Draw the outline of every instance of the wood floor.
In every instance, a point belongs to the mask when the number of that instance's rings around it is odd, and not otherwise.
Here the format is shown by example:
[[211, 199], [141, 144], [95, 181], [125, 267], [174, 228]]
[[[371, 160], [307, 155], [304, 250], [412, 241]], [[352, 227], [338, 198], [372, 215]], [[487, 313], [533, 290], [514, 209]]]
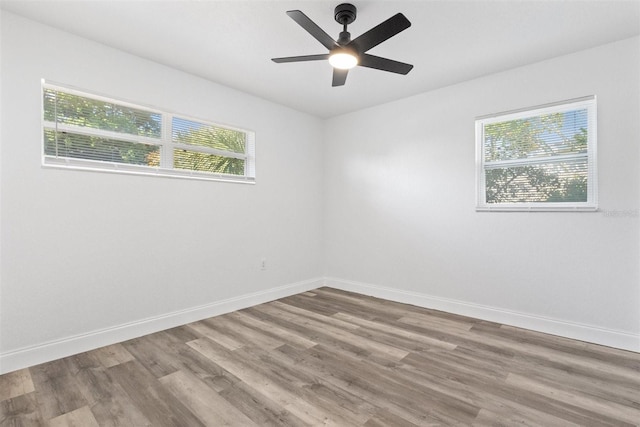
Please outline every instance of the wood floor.
[[8, 426], [298, 426], [415, 426], [462, 425], [617, 426], [640, 425], [640, 354], [600, 346], [326, 288], [320, 289], [0, 376], [0, 426]]

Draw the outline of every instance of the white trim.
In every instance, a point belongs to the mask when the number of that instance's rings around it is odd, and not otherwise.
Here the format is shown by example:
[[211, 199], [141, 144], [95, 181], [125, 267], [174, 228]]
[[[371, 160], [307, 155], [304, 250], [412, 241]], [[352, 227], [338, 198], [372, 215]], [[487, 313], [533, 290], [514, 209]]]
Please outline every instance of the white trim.
[[597, 212], [598, 208], [595, 206], [575, 206], [575, 204], [558, 202], [559, 203], [553, 203], [553, 206], [535, 206], [537, 205], [528, 206], [515, 204], [501, 203], [494, 206], [489, 205], [475, 208], [476, 212]]
[[433, 309], [564, 337], [635, 352], [640, 352], [640, 334], [562, 320], [457, 300], [333, 277], [311, 279], [227, 299], [115, 326], [10, 351], [0, 354], [0, 374], [32, 366], [175, 327], [249, 307], [325, 286], [425, 308]]
[[10, 372], [146, 335], [271, 301], [326, 286], [347, 291], [426, 308], [433, 309], [545, 333], [640, 353], [640, 334], [604, 328], [597, 326], [567, 321], [447, 298], [332, 277], [311, 279], [210, 303], [136, 321], [68, 337], [10, 351], [0, 354], [0, 375]]
[[310, 290], [323, 286], [323, 278], [316, 278], [268, 289], [222, 300], [165, 314], [68, 337], [10, 351], [0, 354], [0, 374], [32, 366], [138, 337], [249, 307]]
[[226, 151], [217, 149], [195, 145], [184, 144], [180, 143], [173, 143], [172, 149], [177, 150], [182, 150], [201, 153], [206, 154], [210, 154], [218, 156], [223, 157], [233, 158], [246, 161], [247, 159], [247, 155], [243, 153], [235, 153], [230, 151]]
[[43, 168], [52, 168], [83, 171], [115, 173], [146, 176], [156, 176], [169, 178], [192, 179], [210, 181], [218, 181], [247, 184], [255, 184], [255, 178], [239, 175], [223, 174], [219, 174], [183, 169], [167, 169], [122, 163], [117, 163], [49, 156], [44, 155], [42, 161]]
[[111, 103], [116, 103], [123, 106], [131, 108], [145, 110], [152, 113], [161, 114], [166, 114], [193, 121], [200, 122], [214, 126], [236, 131], [254, 133], [256, 132], [252, 129], [242, 128], [235, 125], [218, 122], [213, 122], [209, 120], [198, 117], [181, 114], [169, 109], [156, 107], [151, 105], [138, 102], [134, 102], [120, 97], [114, 98], [110, 95], [80, 88], [70, 85], [57, 82], [43, 78], [40, 83], [44, 87], [63, 92], [83, 97], [88, 97], [93, 99]]
[[256, 179], [256, 166], [255, 143], [255, 132], [246, 132], [245, 134], [247, 139], [245, 143], [247, 148], [247, 156], [245, 162], [245, 175], [250, 176]]
[[[559, 211], [575, 212], [580, 211], [598, 211], [597, 168], [597, 100], [595, 94], [585, 97], [551, 103], [540, 106], [527, 108], [477, 117], [475, 121], [476, 163], [476, 211], [523, 211], [527, 212], [534, 211], [550, 212]], [[563, 113], [579, 109], [587, 109], [587, 152], [564, 155], [556, 155], [519, 159], [485, 161], [484, 142], [485, 125], [530, 118], [552, 113]], [[587, 158], [587, 200], [583, 202], [542, 202], [486, 203], [486, 170], [529, 165], [552, 164], [564, 161], [580, 160]]]
[[255, 134], [255, 131], [251, 129], [241, 128], [233, 125], [216, 122], [210, 120], [171, 111], [165, 110], [165, 113], [169, 115], [169, 121], [171, 124], [173, 118], [183, 119], [189, 121], [209, 126], [216, 127], [239, 132], [247, 134]]
[[147, 145], [163, 146], [163, 142], [161, 138], [155, 138], [132, 134], [80, 126], [53, 122], [44, 120], [43, 123], [43, 128], [57, 132], [64, 132], [82, 135], [99, 137], [107, 139], [111, 139]]
[[640, 352], [640, 333], [635, 333], [604, 328], [598, 326], [578, 323], [489, 306], [462, 301], [365, 283], [331, 277], [325, 277], [326, 286], [398, 302], [494, 322], [564, 337], [635, 352]]
[[86, 98], [88, 98], [109, 103], [116, 103], [119, 105], [129, 108], [136, 109], [158, 114], [162, 114], [162, 111], [152, 106], [132, 102], [128, 100], [120, 99], [114, 99], [113, 97], [103, 94], [78, 88], [70, 85], [58, 83], [42, 78], [41, 83], [42, 87]]
[[[44, 96], [41, 97], [42, 129], [58, 132], [65, 132], [156, 146], [160, 147], [160, 167], [133, 165], [126, 163], [103, 161], [57, 156], [57, 146], [55, 156], [45, 154], [45, 132], [42, 133], [42, 166], [85, 171], [110, 172], [141, 175], [172, 177], [203, 180], [242, 183], [255, 183], [255, 131], [215, 123], [210, 121], [134, 103], [51, 82], [41, 79], [41, 93], [47, 89], [135, 109], [160, 115], [161, 133], [159, 138], [143, 136], [133, 134], [54, 122], [44, 120]], [[239, 153], [195, 145], [182, 144], [173, 141], [172, 123], [175, 118], [243, 133], [245, 137], [245, 153]], [[174, 149], [243, 160], [245, 165], [244, 176], [173, 168]]]
[[588, 153], [575, 153], [577, 154], [552, 156], [546, 157], [539, 157], [510, 160], [504, 160], [484, 162], [484, 166], [485, 170], [495, 169], [509, 167], [516, 167], [529, 165], [552, 164], [562, 162], [569, 162], [577, 160], [589, 159]]
[[[596, 95], [589, 95], [587, 96], [554, 102], [536, 106], [523, 108], [490, 114], [476, 117], [476, 121], [481, 120], [483, 121], [499, 117], [508, 116], [512, 115], [516, 118], [529, 117], [533, 112], [534, 115], [541, 114], [545, 114], [551, 111], [557, 111], [556, 107], [568, 104], [572, 104], [580, 106], [583, 105], [585, 106], [590, 105], [590, 101], [596, 100]], [[574, 109], [570, 107], [567, 111]]]

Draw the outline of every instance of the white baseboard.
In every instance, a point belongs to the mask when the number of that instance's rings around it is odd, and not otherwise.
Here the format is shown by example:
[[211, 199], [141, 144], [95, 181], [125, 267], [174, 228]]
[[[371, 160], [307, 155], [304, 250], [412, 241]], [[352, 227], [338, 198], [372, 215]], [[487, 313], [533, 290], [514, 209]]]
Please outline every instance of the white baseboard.
[[321, 277], [269, 289], [169, 313], [107, 328], [52, 341], [7, 352], [0, 354], [0, 374], [6, 373], [120, 342], [219, 315], [249, 307], [310, 290], [323, 286], [324, 281]]
[[640, 352], [640, 335], [623, 331], [613, 330], [596, 326], [577, 323], [524, 313], [434, 296], [337, 278], [325, 277], [326, 286], [389, 300], [485, 320], [583, 341], [636, 352]]
[[288, 296], [326, 286], [389, 300], [476, 318], [612, 347], [636, 352], [640, 352], [640, 334], [636, 334], [523, 313], [461, 301], [332, 277], [312, 279], [269, 289], [136, 321], [15, 350], [0, 354], [0, 374], [32, 366], [167, 329], [271, 301]]

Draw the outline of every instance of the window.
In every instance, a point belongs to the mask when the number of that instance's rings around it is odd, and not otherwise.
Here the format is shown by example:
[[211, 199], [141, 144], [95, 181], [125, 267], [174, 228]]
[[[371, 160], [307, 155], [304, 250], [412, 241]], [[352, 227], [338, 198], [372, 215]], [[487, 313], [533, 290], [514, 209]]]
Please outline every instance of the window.
[[221, 126], [208, 122], [150, 108], [49, 84], [43, 82], [43, 165], [47, 166], [202, 179], [247, 182], [255, 182], [254, 134], [248, 131]]
[[476, 122], [477, 160], [477, 211], [491, 210], [540, 210], [544, 211], [563, 210], [597, 210], [596, 143], [596, 101], [594, 96], [523, 110], [478, 118]]

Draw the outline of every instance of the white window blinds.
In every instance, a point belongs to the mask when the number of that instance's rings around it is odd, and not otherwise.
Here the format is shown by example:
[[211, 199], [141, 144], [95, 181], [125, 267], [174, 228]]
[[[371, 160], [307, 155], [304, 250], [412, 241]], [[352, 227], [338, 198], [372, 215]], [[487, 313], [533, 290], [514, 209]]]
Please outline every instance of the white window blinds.
[[43, 164], [47, 166], [76, 168], [207, 179], [253, 182], [255, 178], [254, 136], [252, 132], [222, 126], [199, 120], [184, 118], [171, 113], [49, 84], [43, 83]]
[[476, 120], [476, 132], [478, 161], [478, 210], [595, 210], [597, 206], [596, 179], [596, 111], [595, 96], [521, 111], [502, 114]]

